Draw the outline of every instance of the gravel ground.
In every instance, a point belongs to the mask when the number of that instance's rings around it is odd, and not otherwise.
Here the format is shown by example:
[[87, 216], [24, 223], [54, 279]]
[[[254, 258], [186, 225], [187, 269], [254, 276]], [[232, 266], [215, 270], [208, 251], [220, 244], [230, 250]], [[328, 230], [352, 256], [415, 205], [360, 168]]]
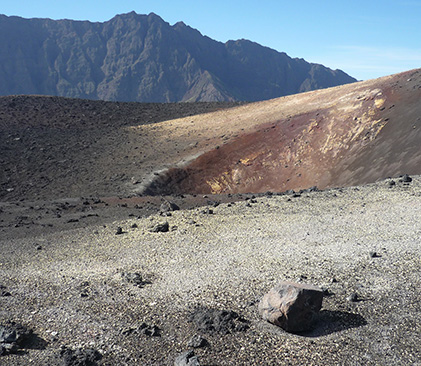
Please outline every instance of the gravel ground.
[[[0, 284], [11, 296], [0, 296], [0, 325], [12, 320], [32, 330], [37, 341], [20, 352], [0, 357], [1, 365], [63, 365], [67, 362], [60, 354], [61, 347], [72, 349], [96, 349], [102, 356], [97, 365], [172, 365], [179, 354], [192, 348], [188, 341], [199, 334], [208, 344], [195, 350], [201, 365], [421, 365], [421, 296], [420, 292], [421, 178], [415, 176], [411, 183], [403, 183], [394, 177], [395, 185], [390, 185], [390, 179], [365, 186], [326, 190], [319, 192], [265, 196], [209, 207], [210, 211], [200, 207], [171, 212], [171, 216], [154, 215], [111, 222], [105, 221], [72, 229], [67, 229], [15, 238], [0, 238]], [[260, 320], [257, 311], [258, 302], [265, 292], [282, 280], [295, 280], [323, 287], [327, 292], [315, 330], [301, 335], [291, 334]], [[204, 311], [227, 310], [238, 314], [224, 330], [211, 330], [192, 321], [192, 314], [199, 310]], [[164, 222], [169, 222], [169, 232], [150, 232], [151, 227]], [[115, 235], [119, 226], [123, 234]]]

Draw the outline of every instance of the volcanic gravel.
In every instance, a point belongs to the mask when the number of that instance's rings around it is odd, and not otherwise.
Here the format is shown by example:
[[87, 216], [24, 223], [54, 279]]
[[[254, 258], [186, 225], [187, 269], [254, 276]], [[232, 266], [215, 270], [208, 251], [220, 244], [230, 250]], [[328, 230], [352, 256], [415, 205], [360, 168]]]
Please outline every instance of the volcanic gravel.
[[[162, 219], [159, 199], [142, 214], [142, 208], [135, 209], [131, 201], [117, 200], [121, 206], [107, 206], [103, 203], [75, 203], [76, 208], [91, 206], [98, 215], [70, 224], [57, 217], [54, 227], [38, 227], [19, 217], [22, 227], [3, 227], [0, 243], [0, 284], [12, 295], [0, 297], [0, 325], [12, 321], [32, 330], [46, 346], [35, 348], [23, 348], [21, 352], [1, 356], [0, 363], [6, 365], [62, 365], [64, 359], [94, 359], [98, 365], [173, 365], [176, 358], [193, 348], [191, 338], [199, 336], [206, 338], [206, 346], [194, 350], [201, 365], [419, 365], [421, 361], [421, 296], [420, 250], [421, 177], [411, 176], [412, 182], [387, 179], [370, 185], [309, 192], [248, 196], [227, 197], [218, 205], [213, 205], [220, 197], [200, 197], [212, 207], [213, 215], [203, 215], [203, 207], [183, 206], [183, 197], [166, 197], [181, 207]], [[326, 291], [323, 306], [314, 331], [299, 335], [289, 334], [259, 318], [257, 306], [262, 296], [281, 280], [300, 281], [321, 287]], [[10, 222], [15, 214], [24, 209], [18, 202], [10, 202], [0, 210], [0, 219]], [[150, 228], [168, 221], [170, 230], [166, 232], [150, 232]], [[102, 213], [107, 210], [121, 212], [116, 220]], [[123, 234], [115, 236], [117, 227], [122, 228]], [[18, 233], [25, 229], [25, 235], [12, 235], [8, 232]], [[137, 209], [137, 217], [127, 214]], [[229, 326], [218, 331], [223, 323]]]

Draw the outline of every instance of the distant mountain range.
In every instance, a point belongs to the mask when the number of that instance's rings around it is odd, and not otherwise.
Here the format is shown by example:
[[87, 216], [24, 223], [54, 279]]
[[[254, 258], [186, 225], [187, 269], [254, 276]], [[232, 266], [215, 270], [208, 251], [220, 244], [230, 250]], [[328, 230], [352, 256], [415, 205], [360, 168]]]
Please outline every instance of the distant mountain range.
[[309, 63], [302, 59], [297, 59], [247, 40], [230, 41], [223, 43], [213, 40], [181, 22], [172, 26], [155, 14], [141, 15], [132, 12], [127, 14], [119, 15], [104, 23], [93, 23], [88, 21], [29, 19], [0, 15], [0, 95], [27, 94], [55, 95], [68, 97], [117, 101], [162, 102], [195, 101], [256, 101], [354, 82], [354, 78], [339, 70], [333, 70], [318, 64]]

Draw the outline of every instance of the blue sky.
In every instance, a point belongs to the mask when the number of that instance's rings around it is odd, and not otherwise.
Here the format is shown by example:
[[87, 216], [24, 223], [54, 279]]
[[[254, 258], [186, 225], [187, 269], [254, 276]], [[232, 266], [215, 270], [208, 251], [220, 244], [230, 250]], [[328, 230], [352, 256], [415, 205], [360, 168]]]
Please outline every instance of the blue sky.
[[310, 62], [320, 63], [333, 69], [341, 69], [360, 80], [374, 78], [421, 67], [421, 0], [356, 0], [350, 1], [346, 0], [295, 0], [284, 1], [280, 0], [224, 0], [203, 1], [199, 0], [136, 0], [82, 0], [0, 0], [0, 13], [10, 16], [15, 15], [27, 18], [42, 18], [86, 20], [104, 22], [119, 14], [134, 11], [140, 14], [156, 13], [171, 24], [181, 21], [197, 29], [203, 34], [222, 42], [232, 39], [248, 39], [282, 52], [286, 52], [289, 56], [303, 58]]

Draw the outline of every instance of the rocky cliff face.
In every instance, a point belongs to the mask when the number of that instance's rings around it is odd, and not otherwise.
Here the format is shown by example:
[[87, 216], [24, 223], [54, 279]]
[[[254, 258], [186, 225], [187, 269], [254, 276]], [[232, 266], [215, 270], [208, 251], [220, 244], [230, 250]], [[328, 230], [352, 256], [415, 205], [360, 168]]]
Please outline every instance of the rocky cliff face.
[[211, 39], [181, 22], [171, 26], [155, 14], [141, 15], [133, 13], [119, 15], [104, 23], [93, 23], [85, 21], [38, 19], [26, 19], [0, 15], [0, 95], [23, 94], [36, 94], [121, 101], [162, 102], [191, 101], [227, 101], [236, 100], [257, 101], [305, 91], [353, 82], [353, 78], [338, 69], [334, 71], [323, 66], [309, 63], [301, 59], [293, 59], [286, 55], [246, 40], [230, 41], [224, 44]]

